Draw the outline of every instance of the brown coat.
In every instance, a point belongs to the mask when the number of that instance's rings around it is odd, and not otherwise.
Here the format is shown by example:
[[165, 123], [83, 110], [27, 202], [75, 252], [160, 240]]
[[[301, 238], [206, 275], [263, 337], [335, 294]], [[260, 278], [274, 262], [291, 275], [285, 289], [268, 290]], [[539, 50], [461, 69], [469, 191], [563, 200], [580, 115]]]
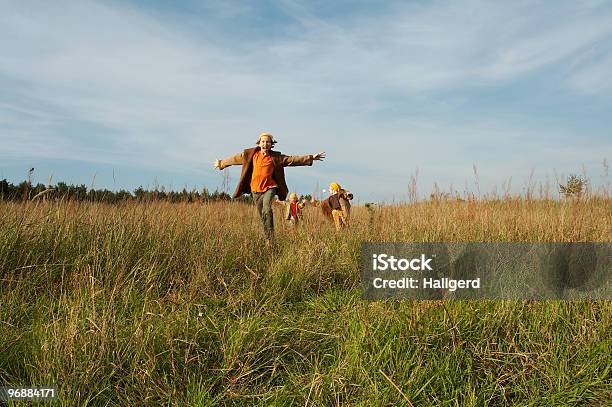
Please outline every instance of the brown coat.
[[[273, 178], [278, 186], [277, 194], [280, 201], [284, 201], [288, 194], [288, 188], [285, 180], [284, 167], [289, 166], [311, 166], [313, 162], [313, 155], [301, 156], [288, 156], [276, 151], [270, 151], [274, 166]], [[240, 179], [232, 198], [236, 198], [242, 195], [251, 193], [250, 185], [253, 168], [252, 162], [253, 156], [260, 148], [255, 147], [247, 149], [240, 153], [221, 161], [220, 169], [233, 165], [242, 164], [242, 169]]]
[[[350, 202], [353, 198], [353, 194], [348, 191], [341, 189], [338, 194], [338, 200], [344, 215], [347, 221], [350, 219], [350, 212], [351, 206]], [[332, 205], [330, 201], [331, 196], [321, 202], [321, 210], [324, 216], [333, 223], [332, 210]]]

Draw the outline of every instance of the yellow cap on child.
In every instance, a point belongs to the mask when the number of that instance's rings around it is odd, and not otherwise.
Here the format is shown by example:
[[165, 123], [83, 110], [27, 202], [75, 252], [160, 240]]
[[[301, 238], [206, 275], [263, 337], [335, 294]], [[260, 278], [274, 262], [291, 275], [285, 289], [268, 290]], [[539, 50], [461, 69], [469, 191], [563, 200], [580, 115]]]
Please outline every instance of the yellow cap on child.
[[335, 182], [332, 182], [329, 186], [330, 191], [339, 191], [341, 188], [339, 184]]

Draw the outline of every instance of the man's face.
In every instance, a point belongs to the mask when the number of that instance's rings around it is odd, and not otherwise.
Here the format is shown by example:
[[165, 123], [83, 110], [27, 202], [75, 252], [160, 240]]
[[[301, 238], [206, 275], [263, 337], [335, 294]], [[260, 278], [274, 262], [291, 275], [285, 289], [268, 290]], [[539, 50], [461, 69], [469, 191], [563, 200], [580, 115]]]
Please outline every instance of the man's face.
[[259, 145], [261, 149], [264, 153], [268, 153], [270, 150], [272, 146], [272, 141], [270, 137], [264, 136], [262, 137], [261, 137], [259, 141]]

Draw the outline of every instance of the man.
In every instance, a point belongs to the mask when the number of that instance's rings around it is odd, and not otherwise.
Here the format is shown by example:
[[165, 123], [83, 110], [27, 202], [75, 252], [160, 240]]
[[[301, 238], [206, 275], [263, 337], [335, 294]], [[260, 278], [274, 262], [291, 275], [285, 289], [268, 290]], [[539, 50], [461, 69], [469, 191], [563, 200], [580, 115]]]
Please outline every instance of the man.
[[272, 206], [272, 201], [275, 195], [278, 195], [279, 200], [284, 201], [288, 193], [284, 172], [284, 166], [311, 166], [313, 161], [325, 159], [325, 151], [314, 155], [298, 156], [287, 156], [271, 149], [277, 142], [270, 133], [261, 133], [256, 143], [258, 147], [246, 149], [240, 153], [223, 160], [215, 160], [214, 166], [221, 170], [232, 165], [242, 165], [241, 176], [232, 198], [236, 198], [244, 194], [251, 193], [261, 219], [268, 245], [272, 245], [274, 237], [274, 228]]

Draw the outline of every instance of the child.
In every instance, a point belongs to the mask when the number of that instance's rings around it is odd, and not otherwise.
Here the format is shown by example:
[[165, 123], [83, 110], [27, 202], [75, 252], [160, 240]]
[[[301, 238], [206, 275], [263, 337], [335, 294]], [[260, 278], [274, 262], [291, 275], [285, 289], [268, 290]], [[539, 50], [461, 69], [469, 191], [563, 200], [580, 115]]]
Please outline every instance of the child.
[[350, 217], [350, 200], [353, 199], [353, 195], [349, 192], [341, 188], [339, 184], [332, 182], [329, 187], [331, 195], [323, 202], [321, 207], [324, 214], [332, 219], [335, 225], [336, 230], [340, 230], [348, 226]]
[[266, 239], [267, 246], [272, 247], [274, 239], [274, 229], [272, 205], [272, 200], [276, 194], [281, 201], [284, 201], [288, 193], [284, 172], [284, 167], [293, 166], [311, 166], [314, 161], [322, 161], [325, 157], [325, 151], [314, 155], [298, 156], [288, 156], [272, 150], [276, 141], [270, 133], [261, 133], [257, 141], [257, 147], [246, 149], [240, 153], [222, 160], [215, 160], [213, 165], [220, 170], [232, 165], [242, 165], [242, 171], [238, 185], [232, 197], [237, 198], [244, 194], [251, 193], [262, 223]]
[[293, 225], [297, 225], [302, 217], [302, 209], [305, 205], [302, 203], [298, 203], [298, 199], [297, 194], [294, 192], [290, 194], [288, 205], [287, 203], [286, 205], [285, 218], [288, 222]]

